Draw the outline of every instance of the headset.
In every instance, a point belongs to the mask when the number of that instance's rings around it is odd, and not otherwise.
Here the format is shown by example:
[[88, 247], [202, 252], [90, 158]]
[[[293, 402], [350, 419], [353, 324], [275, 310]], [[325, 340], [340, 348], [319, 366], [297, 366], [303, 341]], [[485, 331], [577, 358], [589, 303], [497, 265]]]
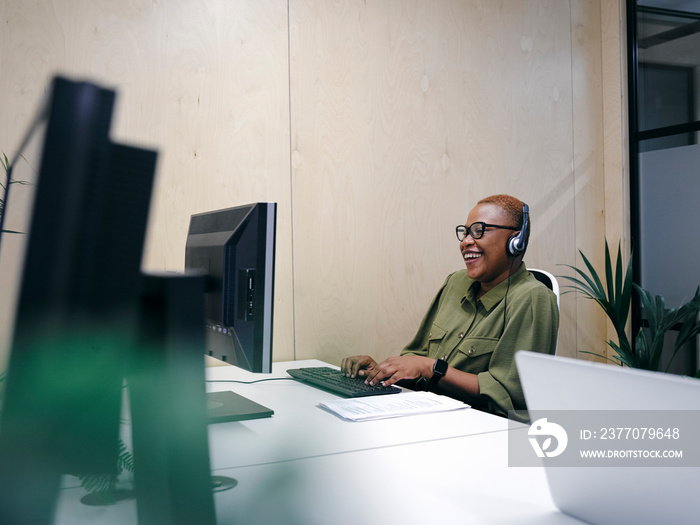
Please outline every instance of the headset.
[[524, 252], [527, 246], [527, 231], [529, 223], [529, 206], [523, 203], [523, 217], [522, 226], [518, 234], [510, 238], [506, 246], [507, 254], [513, 257], [516, 257]]
[[[527, 246], [527, 231], [529, 223], [529, 206], [523, 202], [523, 217], [522, 226], [518, 234], [510, 238], [506, 245], [506, 251], [509, 256], [516, 257], [524, 252]], [[514, 261], [511, 261], [511, 268], [508, 274], [508, 278], [506, 292], [504, 298], [503, 325], [501, 335], [502, 336], [505, 330], [506, 323], [507, 301], [511, 274]]]

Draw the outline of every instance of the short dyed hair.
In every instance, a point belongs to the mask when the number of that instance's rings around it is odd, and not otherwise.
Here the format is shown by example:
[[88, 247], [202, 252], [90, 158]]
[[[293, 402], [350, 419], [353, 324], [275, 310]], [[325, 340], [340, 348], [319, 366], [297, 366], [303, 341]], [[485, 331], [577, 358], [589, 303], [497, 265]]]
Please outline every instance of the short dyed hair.
[[[509, 195], [503, 194], [497, 194], [482, 199], [476, 204], [493, 204], [498, 206], [503, 209], [507, 216], [512, 222], [510, 225], [522, 228], [523, 222], [523, 210], [524, 204], [521, 200]], [[526, 246], [529, 241], [531, 225], [532, 223], [531, 217], [529, 217], [527, 230], [526, 231]]]

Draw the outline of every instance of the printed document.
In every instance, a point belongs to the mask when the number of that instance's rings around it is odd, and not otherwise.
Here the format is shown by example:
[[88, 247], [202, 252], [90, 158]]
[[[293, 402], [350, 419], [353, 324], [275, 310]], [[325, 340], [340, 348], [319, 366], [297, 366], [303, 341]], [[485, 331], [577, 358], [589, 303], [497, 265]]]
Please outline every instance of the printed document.
[[353, 421], [364, 421], [438, 412], [457, 410], [470, 408], [470, 405], [446, 396], [440, 395], [430, 392], [407, 392], [393, 395], [380, 395], [320, 402], [321, 407], [345, 419]]

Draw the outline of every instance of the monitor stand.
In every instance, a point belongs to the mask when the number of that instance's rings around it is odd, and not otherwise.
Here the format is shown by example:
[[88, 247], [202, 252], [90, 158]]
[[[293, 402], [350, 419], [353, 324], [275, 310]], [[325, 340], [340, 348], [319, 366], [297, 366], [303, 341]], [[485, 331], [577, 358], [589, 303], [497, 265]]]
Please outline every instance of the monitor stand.
[[134, 462], [134, 483], [136, 490], [138, 521], [140, 525], [149, 525], [158, 523], [215, 525], [216, 521], [212, 486], [217, 491], [235, 486], [235, 480], [212, 479], [209, 455], [207, 405], [203, 354], [205, 350], [203, 301], [204, 278], [195, 276], [158, 275], [144, 276], [141, 303], [139, 336], [127, 378], [130, 400]]

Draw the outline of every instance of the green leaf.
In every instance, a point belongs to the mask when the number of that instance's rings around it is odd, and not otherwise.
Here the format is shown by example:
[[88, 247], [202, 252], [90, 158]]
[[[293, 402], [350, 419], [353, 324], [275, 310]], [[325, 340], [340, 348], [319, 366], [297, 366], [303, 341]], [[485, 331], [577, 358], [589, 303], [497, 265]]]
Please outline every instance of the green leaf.
[[675, 341], [673, 352], [664, 371], [668, 371], [679, 350], [687, 343], [695, 338], [700, 332], [700, 322], [697, 318], [700, 310], [700, 285], [696, 290], [695, 295], [690, 301], [681, 306], [671, 320], [670, 328], [677, 323], [681, 323], [681, 327]]
[[593, 266], [585, 255], [580, 251], [579, 251], [590, 274], [590, 279], [586, 279], [591, 283], [591, 288], [595, 291], [594, 295], [602, 299], [607, 299], [606, 293], [601, 281], [598, 275]]
[[622, 365], [621, 364], [620, 360], [613, 356], [613, 358], [608, 357], [605, 355], [599, 354], [594, 352], [586, 351], [581, 351], [581, 353], [586, 354], [593, 355], [600, 358], [611, 362], [618, 365]]
[[625, 339], [624, 344], [620, 345], [616, 344], [612, 341], [608, 341], [608, 345], [615, 351], [617, 355], [615, 357], [620, 363], [630, 367], [637, 368], [638, 366], [638, 356], [634, 354], [626, 338]]
[[99, 493], [111, 493], [115, 491], [118, 480], [118, 476], [125, 470], [130, 472], [134, 472], [134, 459], [132, 454], [127, 448], [123, 441], [120, 439], [118, 444], [117, 473], [115, 476], [104, 474], [78, 475], [82, 487], [90, 494]]
[[636, 368], [649, 368], [643, 364], [650, 362], [651, 357], [651, 352], [648, 343], [647, 339], [642, 329], [640, 329], [636, 336], [635, 343], [635, 355], [637, 360], [637, 364]]
[[614, 327], [618, 338], [618, 344], [614, 346], [622, 363], [633, 363], [636, 359], [625, 330], [630, 309], [632, 288], [632, 257], [623, 272], [621, 242], [618, 246], [615, 266], [613, 267], [612, 259], [607, 239], [605, 245], [605, 286], [589, 259], [583, 253], [579, 251], [585, 266], [585, 271], [570, 265], [564, 265], [576, 273], [578, 277], [558, 276], [573, 284], [564, 287], [580, 293], [585, 297], [596, 301], [610, 320]]
[[[622, 326], [626, 325], [630, 309], [632, 294], [632, 278], [633, 258], [631, 253], [630, 255], [624, 278], [619, 302], [620, 310], [619, 318]], [[622, 250], [618, 247], [619, 252]]]
[[575, 271], [583, 277], [586, 282], [576, 278], [568, 276], [559, 276], [557, 277], [562, 278], [574, 283], [573, 285], [564, 286], [567, 288], [571, 288], [571, 291], [578, 291], [590, 298], [597, 301], [600, 297], [598, 293], [594, 288], [594, 284], [584, 272], [574, 266], [568, 265], [563, 265]]
[[120, 438], [119, 442], [118, 459], [118, 465], [120, 468], [129, 472], [134, 472], [134, 459], [132, 454], [128, 450], [123, 442]]
[[[611, 304], [615, 305], [616, 294], [615, 283], [616, 281], [613, 277], [613, 272], [609, 248], [607, 240], [605, 242], [605, 273], [607, 288], [607, 295]], [[619, 246], [618, 249], [618, 260], [615, 273], [617, 274], [621, 266], [621, 254]], [[617, 317], [617, 308], [615, 308], [615, 313]]]

